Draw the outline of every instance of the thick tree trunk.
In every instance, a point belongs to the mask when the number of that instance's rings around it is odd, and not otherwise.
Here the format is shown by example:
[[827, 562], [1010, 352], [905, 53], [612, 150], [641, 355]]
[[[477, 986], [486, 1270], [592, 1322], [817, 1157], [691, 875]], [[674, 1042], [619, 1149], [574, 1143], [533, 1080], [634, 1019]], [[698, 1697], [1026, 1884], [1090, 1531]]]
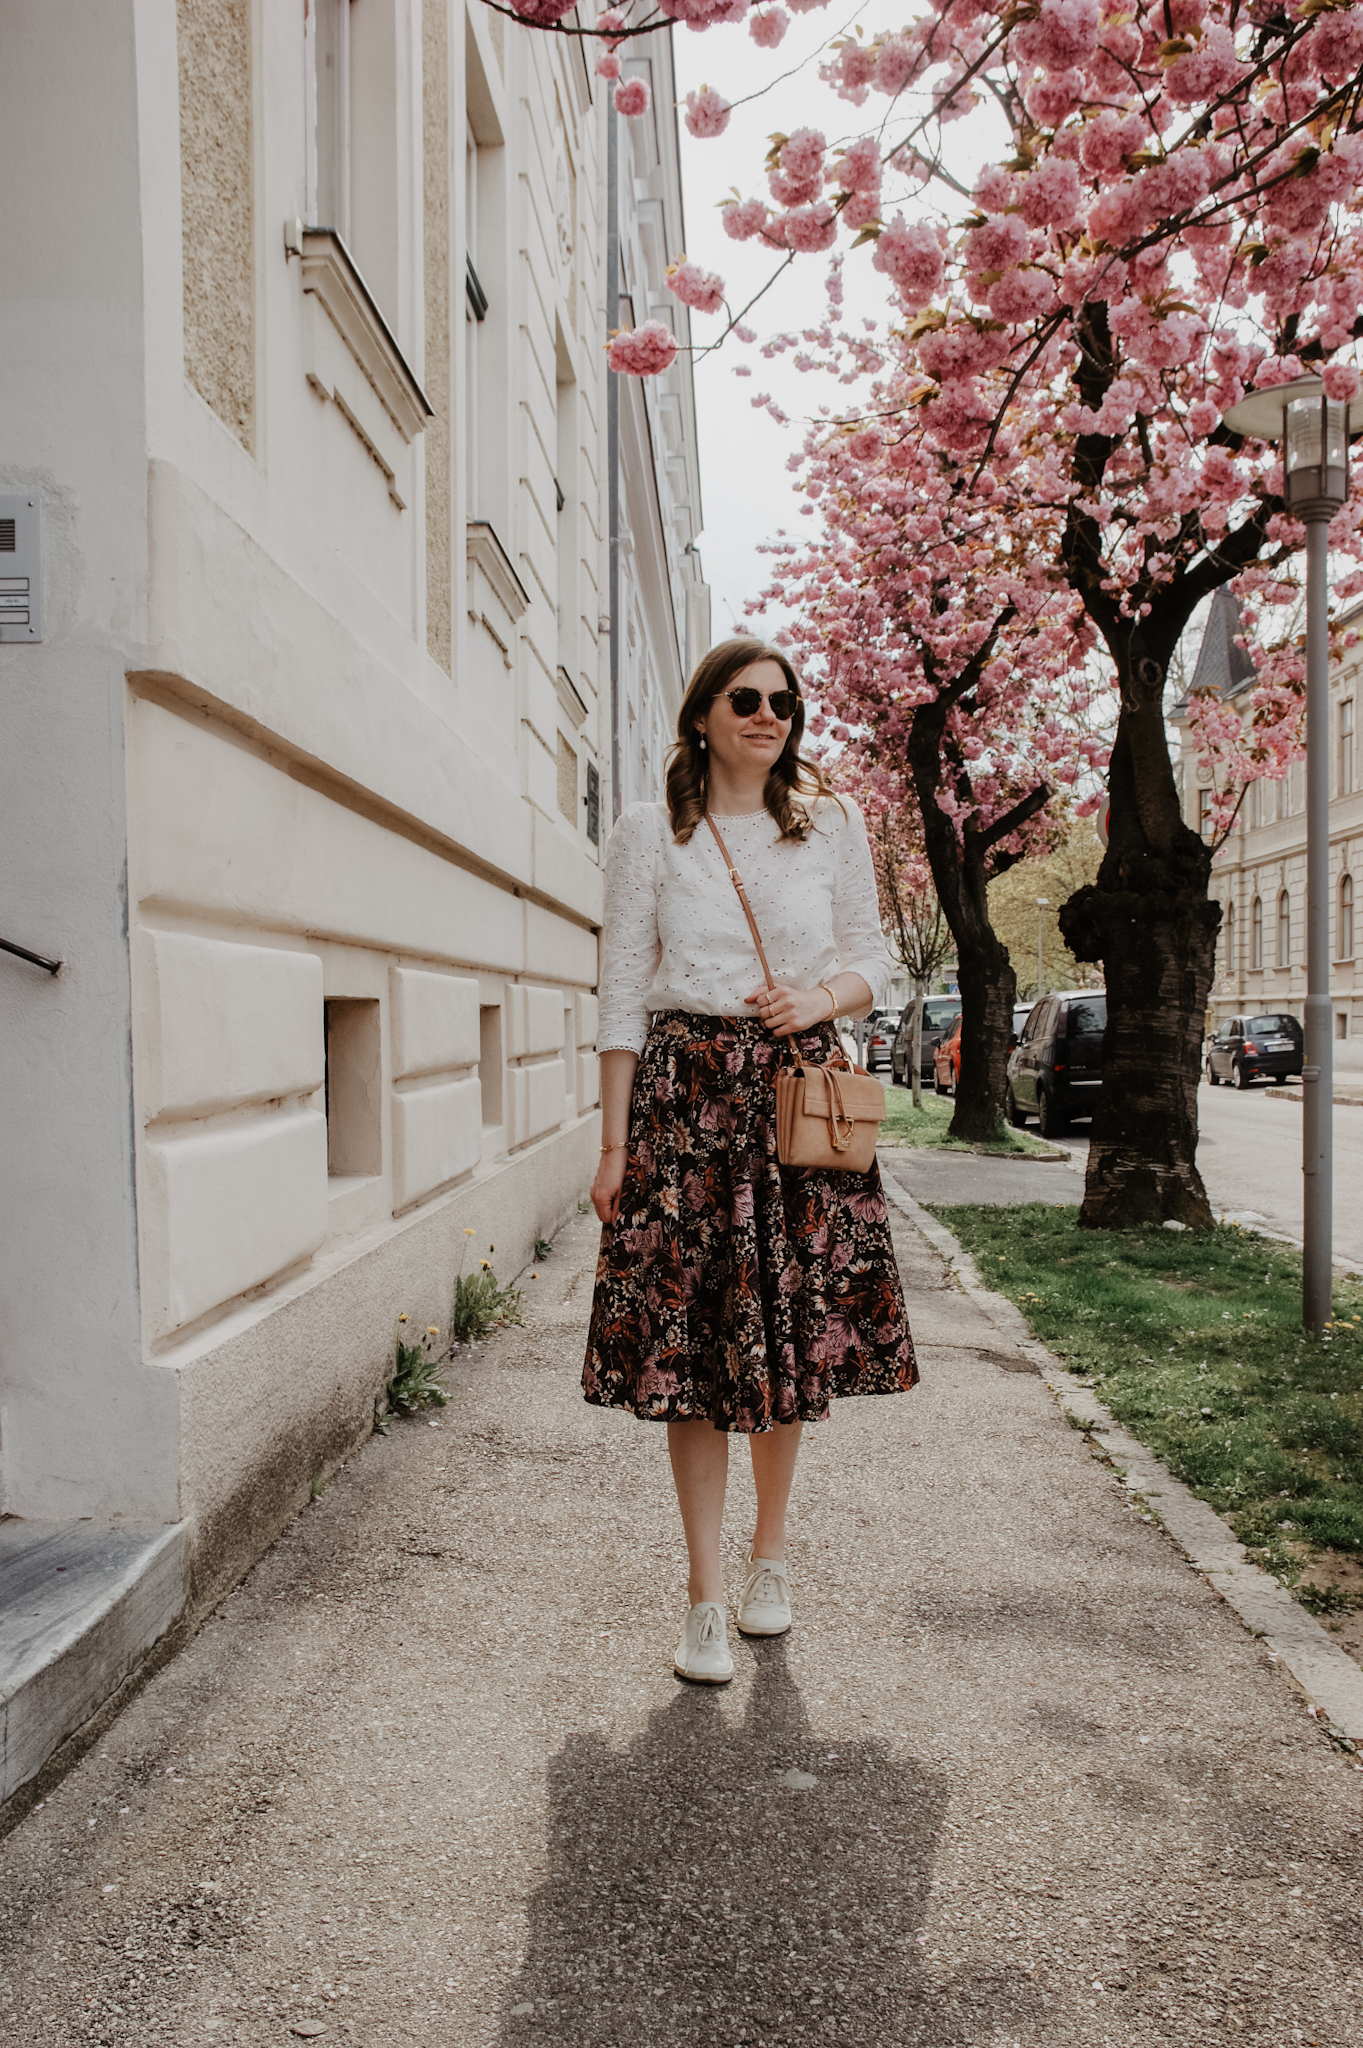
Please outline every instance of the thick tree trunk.
[[1214, 1221], [1197, 1166], [1197, 1099], [1205, 1010], [1212, 977], [1220, 907], [1208, 897], [1211, 851], [1180, 817], [1163, 725], [1163, 663], [1145, 660], [1133, 680], [1124, 677], [1118, 731], [1110, 773], [1110, 843], [1095, 885], [1085, 885], [1061, 907], [1060, 930], [1076, 958], [1103, 963], [1109, 1002], [1102, 1086], [1093, 1122], [1081, 1226], [1114, 1229], [1171, 1219], [1205, 1231]]
[[[918, 709], [909, 732], [908, 755], [923, 824], [925, 850], [937, 895], [957, 949], [962, 1008], [961, 1073], [949, 1135], [975, 1144], [994, 1140], [1002, 1127], [1006, 1065], [1016, 981], [1007, 950], [994, 932], [988, 915], [987, 868], [991, 839], [968, 825], [962, 839], [936, 800], [942, 780], [946, 706], [942, 701]], [[1043, 804], [1049, 792], [1042, 788], [1018, 808], [1018, 822]]]
[[1016, 995], [1016, 976], [1005, 947], [986, 921], [983, 930], [976, 930], [968, 943], [959, 943], [959, 979], [962, 1002], [961, 1068], [954, 1114], [949, 1135], [978, 1144], [997, 1137], [1002, 1121], [1012, 1011]]

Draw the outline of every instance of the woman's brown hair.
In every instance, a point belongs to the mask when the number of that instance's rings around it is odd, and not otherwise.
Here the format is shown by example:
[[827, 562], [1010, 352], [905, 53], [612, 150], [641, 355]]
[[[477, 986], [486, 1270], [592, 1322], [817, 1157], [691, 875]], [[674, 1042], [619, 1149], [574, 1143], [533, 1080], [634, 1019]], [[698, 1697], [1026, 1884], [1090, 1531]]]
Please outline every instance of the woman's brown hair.
[[703, 819], [708, 799], [709, 752], [701, 746], [695, 720], [704, 716], [713, 700], [746, 669], [763, 660], [778, 664], [798, 700], [785, 746], [768, 774], [764, 790], [764, 804], [780, 827], [782, 839], [803, 840], [813, 824], [808, 799], [821, 796], [837, 798], [819, 763], [798, 753], [806, 716], [798, 675], [781, 650], [745, 635], [721, 642], [702, 657], [692, 675], [678, 715], [678, 738], [668, 756], [665, 791], [675, 842], [687, 843]]

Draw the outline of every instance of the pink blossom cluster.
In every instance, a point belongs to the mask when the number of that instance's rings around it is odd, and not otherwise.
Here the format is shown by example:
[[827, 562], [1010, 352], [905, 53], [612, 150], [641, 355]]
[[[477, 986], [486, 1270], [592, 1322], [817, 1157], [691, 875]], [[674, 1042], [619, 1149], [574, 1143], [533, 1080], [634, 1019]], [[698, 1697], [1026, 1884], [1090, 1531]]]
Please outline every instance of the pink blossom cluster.
[[648, 320], [632, 330], [621, 331], [610, 339], [607, 357], [609, 368], [616, 373], [642, 377], [660, 374], [671, 366], [678, 353], [678, 342], [664, 323], [658, 320]]
[[780, 206], [793, 207], [807, 204], [817, 199], [823, 191], [826, 150], [825, 137], [816, 130], [801, 127], [779, 143], [769, 174], [768, 182], [772, 197]]
[[715, 313], [722, 309], [724, 301], [724, 281], [719, 275], [687, 261], [684, 256], [666, 268], [666, 282], [673, 295], [693, 310], [704, 313]]
[[763, 6], [748, 17], [749, 35], [760, 48], [775, 49], [784, 38], [790, 23], [790, 15], [780, 5]]
[[651, 90], [647, 80], [637, 77], [619, 81], [615, 86], [613, 95], [616, 112], [628, 118], [637, 118], [647, 114], [651, 105]]
[[732, 106], [722, 95], [708, 86], [703, 86], [698, 90], [689, 91], [686, 97], [685, 125], [692, 136], [698, 139], [711, 139], [723, 134], [729, 125]]
[[519, 18], [531, 26], [542, 28], [553, 28], [571, 9], [577, 0], [509, 0]]

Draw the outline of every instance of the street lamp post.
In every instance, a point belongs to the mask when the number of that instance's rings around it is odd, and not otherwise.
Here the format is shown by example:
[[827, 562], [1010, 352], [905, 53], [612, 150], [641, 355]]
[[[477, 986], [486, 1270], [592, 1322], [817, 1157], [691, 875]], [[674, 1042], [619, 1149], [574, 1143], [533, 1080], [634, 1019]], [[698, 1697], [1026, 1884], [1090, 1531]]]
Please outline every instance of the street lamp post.
[[1307, 983], [1303, 1080], [1303, 1323], [1318, 1335], [1332, 1318], [1332, 1014], [1329, 951], [1329, 787], [1327, 530], [1329, 522], [1348, 497], [1349, 407], [1329, 400], [1320, 378], [1306, 377], [1248, 396], [1225, 414], [1226, 425], [1236, 434], [1284, 443], [1284, 504], [1306, 527], [1307, 583], [1306, 621], [1307, 871]]
[[1038, 999], [1043, 992], [1042, 984], [1043, 978], [1043, 913], [1049, 902], [1044, 896], [1035, 899], [1038, 913], [1037, 922], [1037, 993]]

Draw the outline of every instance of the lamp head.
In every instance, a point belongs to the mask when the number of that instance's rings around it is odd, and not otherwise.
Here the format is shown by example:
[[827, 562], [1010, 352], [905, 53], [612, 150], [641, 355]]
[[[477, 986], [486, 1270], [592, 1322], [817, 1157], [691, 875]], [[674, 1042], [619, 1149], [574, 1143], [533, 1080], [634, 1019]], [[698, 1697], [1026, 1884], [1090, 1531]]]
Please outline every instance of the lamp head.
[[1234, 432], [1250, 438], [1284, 441], [1284, 503], [1289, 512], [1303, 521], [1330, 519], [1348, 498], [1348, 441], [1360, 428], [1351, 426], [1348, 405], [1327, 399], [1321, 378], [1305, 377], [1249, 395], [1224, 414], [1226, 425]]

